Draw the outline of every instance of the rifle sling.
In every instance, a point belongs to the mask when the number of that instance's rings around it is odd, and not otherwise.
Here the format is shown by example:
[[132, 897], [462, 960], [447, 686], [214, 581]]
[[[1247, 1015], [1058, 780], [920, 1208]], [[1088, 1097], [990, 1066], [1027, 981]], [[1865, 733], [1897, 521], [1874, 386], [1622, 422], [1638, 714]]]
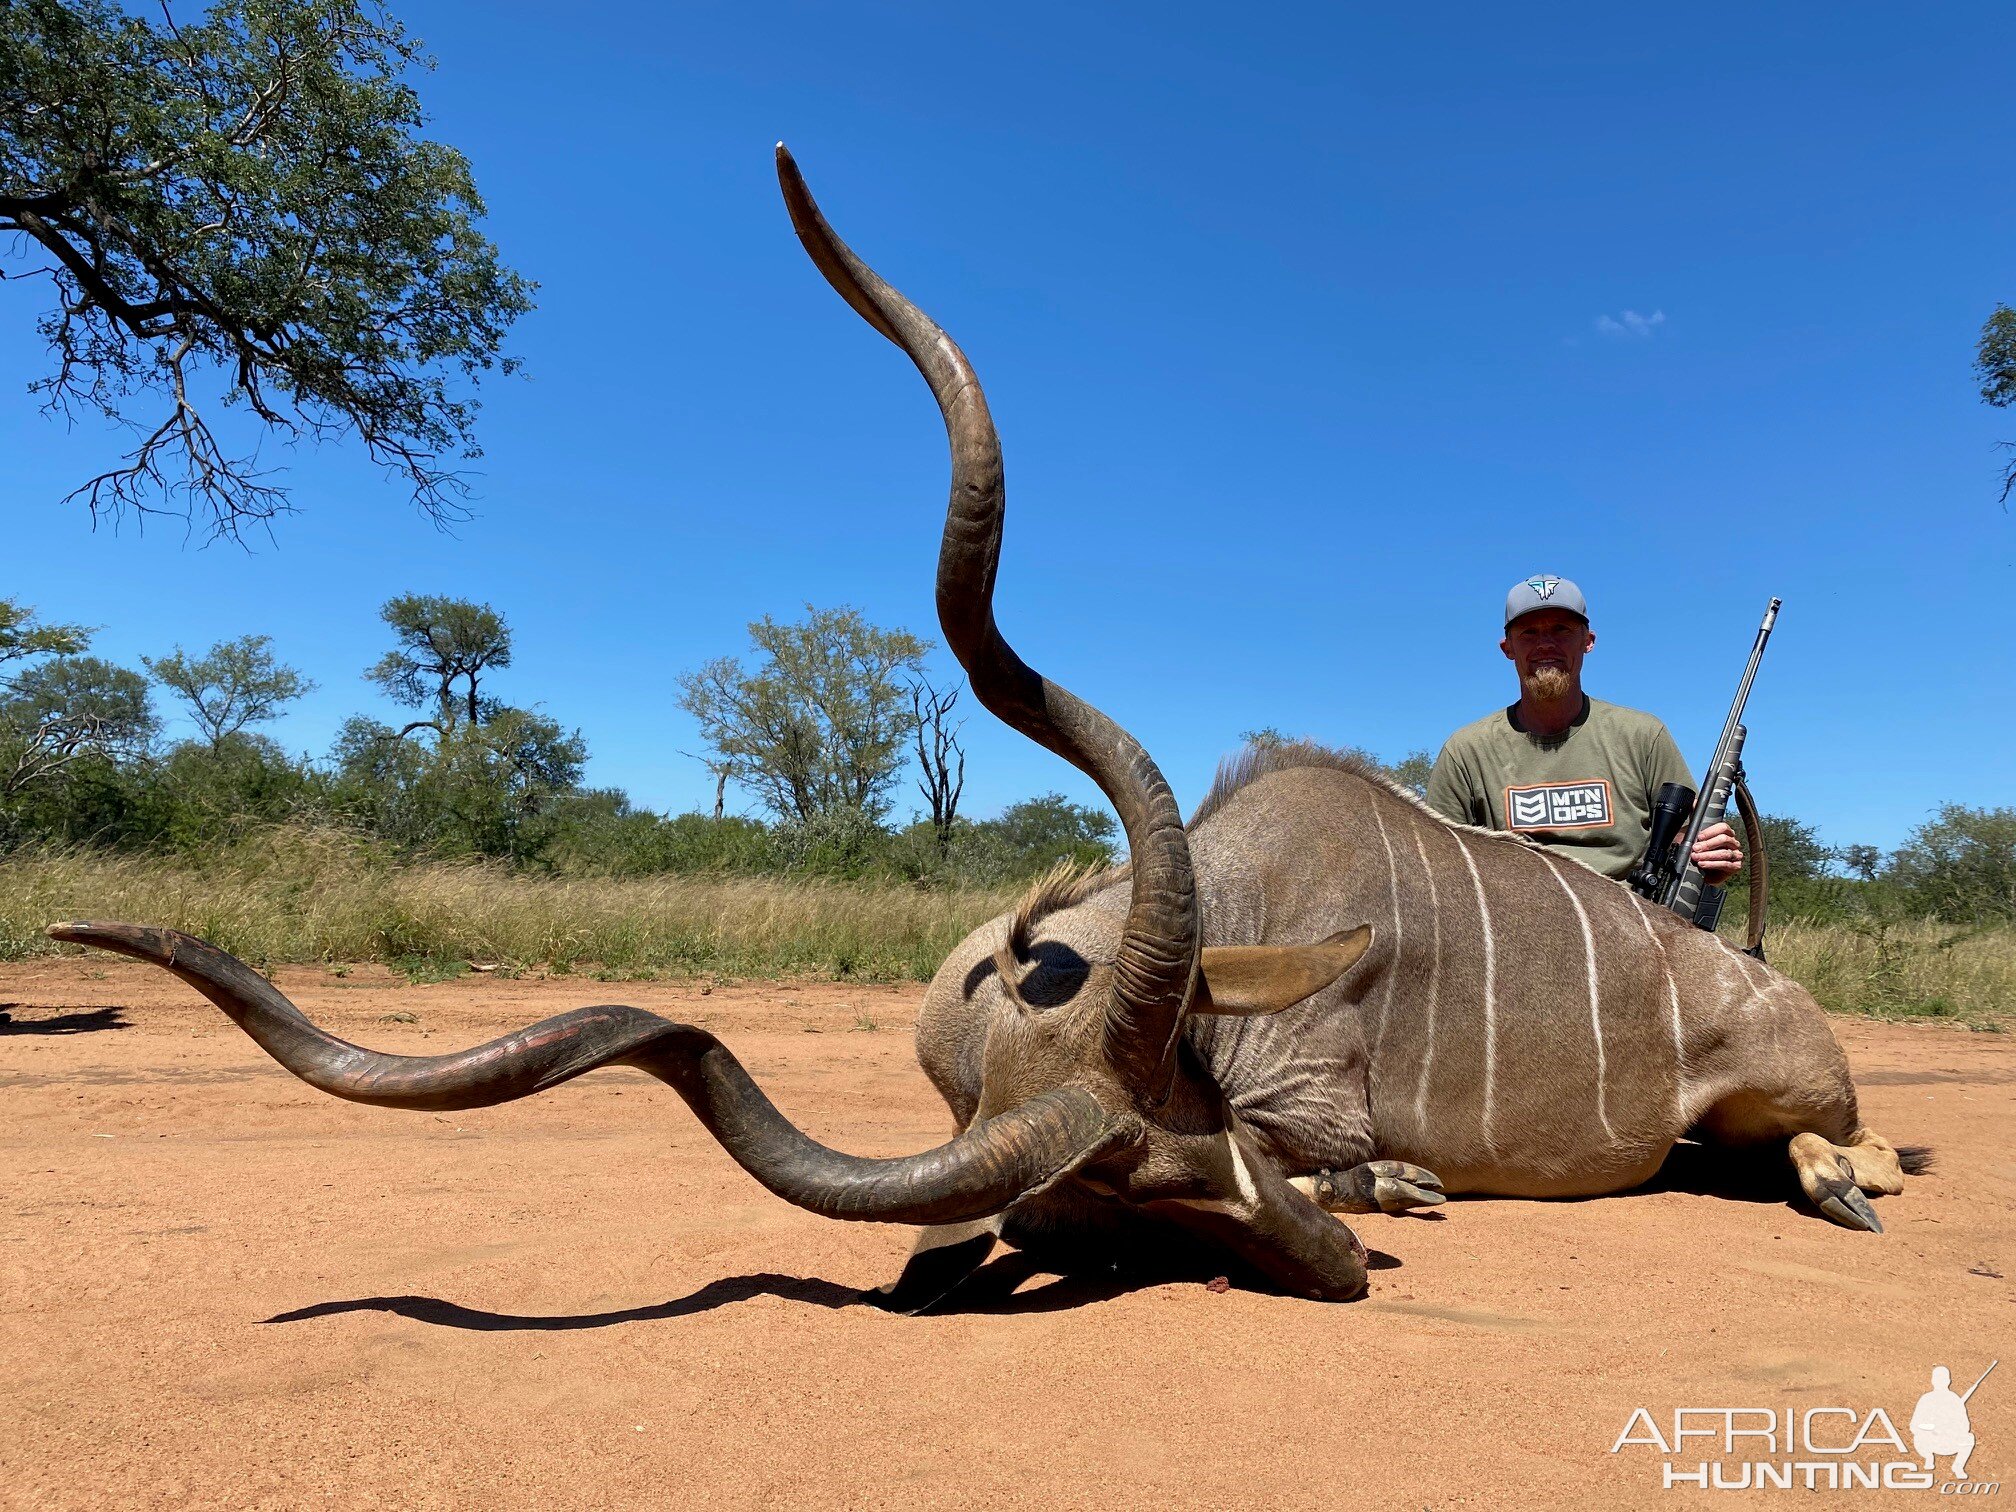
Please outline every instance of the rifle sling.
[[1761, 822], [1744, 774], [1739, 768], [1731, 790], [1743, 826], [1749, 876], [1748, 880], [1749, 912], [1747, 927], [1746, 952], [1762, 960], [1762, 946], [1767, 925], [1769, 864]]

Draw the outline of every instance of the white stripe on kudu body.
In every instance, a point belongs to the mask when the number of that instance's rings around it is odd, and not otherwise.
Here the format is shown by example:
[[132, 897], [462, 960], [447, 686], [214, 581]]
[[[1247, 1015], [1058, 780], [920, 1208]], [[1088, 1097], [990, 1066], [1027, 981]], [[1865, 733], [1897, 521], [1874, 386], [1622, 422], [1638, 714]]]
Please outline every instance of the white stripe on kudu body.
[[1402, 957], [1404, 942], [1397, 878], [1397, 859], [1380, 812], [1380, 805], [1377, 794], [1368, 806], [1373, 816], [1387, 861], [1387, 895], [1392, 919], [1393, 937], [1390, 959], [1394, 964], [1387, 972], [1374, 1039], [1374, 1053], [1383, 1044], [1388, 1014], [1392, 1003], [1399, 974], [1398, 964]]
[[1536, 849], [1533, 853], [1544, 863], [1570, 901], [1579, 923], [1585, 950], [1590, 1016], [1596, 1052], [1596, 1113], [1605, 1134], [1614, 1138], [1615, 1131], [1607, 1116], [1606, 1085], [1607, 1068], [1599, 1002], [1598, 966], [1591, 925], [1584, 905], [1561, 872], [1555, 859], [1545, 851]]
[[1492, 1128], [1496, 1053], [1496, 997], [1495, 942], [1490, 914], [1481, 878], [1469, 848], [1460, 834], [1452, 832], [1470, 875], [1476, 896], [1483, 938], [1484, 956], [1484, 1039], [1481, 1122], [1483, 1142], [1486, 1150], [1495, 1151]]
[[1678, 988], [1666, 949], [1653, 927], [1650, 913], [1643, 899], [1633, 892], [1630, 896], [1648, 937], [1658, 954], [1667, 995], [1674, 1051], [1675, 1079], [1674, 1095], [1676, 1114], [1684, 1120], [1686, 1115], [1687, 1073], [1684, 1037]]
[[1438, 890], [1418, 826], [1410, 826], [1428, 887], [1431, 930], [1431, 956], [1428, 982], [1424, 1033], [1422, 1037], [1423, 1055], [1415, 1105], [1416, 1120], [1425, 1130], [1427, 1095], [1434, 1051], [1437, 1001], [1441, 950], [1441, 939]]
[[1773, 985], [1767, 973], [1761, 984], [1756, 974], [1757, 969], [1753, 964], [1753, 959], [1745, 952], [1731, 951], [1749, 989], [1761, 997], [1772, 989]]

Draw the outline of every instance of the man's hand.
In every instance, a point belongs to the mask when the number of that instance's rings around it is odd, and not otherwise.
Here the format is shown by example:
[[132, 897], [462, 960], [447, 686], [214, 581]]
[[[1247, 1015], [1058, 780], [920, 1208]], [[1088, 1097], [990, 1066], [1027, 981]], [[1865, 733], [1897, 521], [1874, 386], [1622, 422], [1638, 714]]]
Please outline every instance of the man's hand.
[[1693, 864], [1701, 870], [1705, 882], [1710, 885], [1722, 885], [1742, 869], [1745, 857], [1732, 828], [1727, 822], [1718, 822], [1704, 828], [1697, 838], [1691, 854]]

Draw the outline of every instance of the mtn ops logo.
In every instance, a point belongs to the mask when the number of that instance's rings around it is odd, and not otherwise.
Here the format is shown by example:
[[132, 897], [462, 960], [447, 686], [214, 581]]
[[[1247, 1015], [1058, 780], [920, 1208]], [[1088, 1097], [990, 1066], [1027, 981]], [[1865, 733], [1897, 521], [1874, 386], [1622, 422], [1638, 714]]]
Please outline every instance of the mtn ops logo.
[[1614, 823], [1610, 784], [1605, 778], [1507, 786], [1504, 800], [1505, 828], [1515, 832], [1603, 828]]
[[1549, 576], [1527, 578], [1526, 584], [1541, 601], [1547, 601], [1551, 599], [1561, 580], [1557, 577]]
[[[1964, 1392], [1954, 1392], [1946, 1365], [1932, 1367], [1929, 1389], [1920, 1396], [1906, 1421], [1909, 1443], [1883, 1407], [1821, 1406], [1802, 1410], [1759, 1407], [1675, 1407], [1664, 1422], [1643, 1406], [1634, 1409], [1610, 1450], [1613, 1455], [1649, 1451], [1664, 1489], [1744, 1490], [1936, 1490], [1941, 1495], [1997, 1495], [2001, 1483], [1972, 1478], [1967, 1467], [1977, 1445], [1966, 1405], [2000, 1362], [1994, 1359]], [[1944, 1478], [1936, 1474], [1940, 1460], [1948, 1461]]]

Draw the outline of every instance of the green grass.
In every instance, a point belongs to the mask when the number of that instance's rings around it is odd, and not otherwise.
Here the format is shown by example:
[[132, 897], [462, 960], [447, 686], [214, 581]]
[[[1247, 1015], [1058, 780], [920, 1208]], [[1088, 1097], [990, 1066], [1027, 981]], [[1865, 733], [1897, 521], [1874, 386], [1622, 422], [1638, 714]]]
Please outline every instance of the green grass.
[[454, 980], [468, 974], [470, 969], [468, 961], [460, 958], [416, 955], [406, 955], [392, 958], [387, 964], [413, 984], [428, 984]]

